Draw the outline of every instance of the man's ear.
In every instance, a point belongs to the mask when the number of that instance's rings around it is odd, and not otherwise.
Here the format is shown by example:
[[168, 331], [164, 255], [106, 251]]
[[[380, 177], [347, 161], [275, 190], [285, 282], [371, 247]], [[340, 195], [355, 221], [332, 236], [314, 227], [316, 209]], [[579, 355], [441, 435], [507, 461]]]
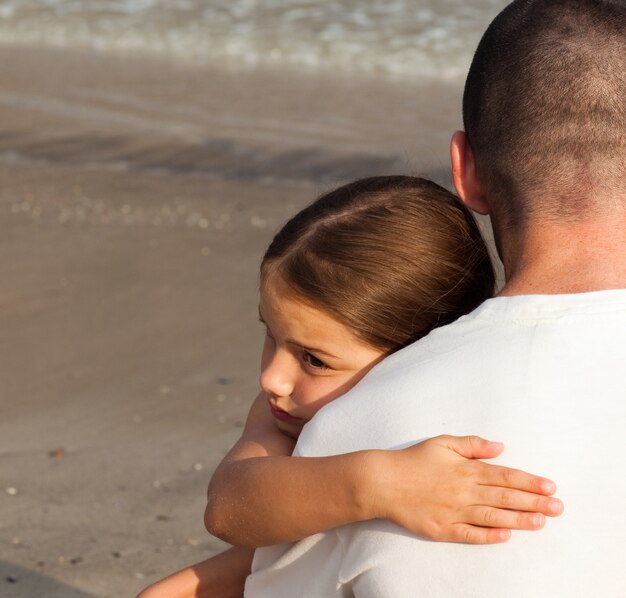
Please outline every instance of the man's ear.
[[450, 146], [450, 153], [453, 181], [458, 194], [462, 202], [470, 209], [480, 214], [490, 214], [490, 207], [485, 194], [483, 186], [477, 175], [474, 154], [467, 137], [465, 131], [457, 131], [453, 134]]

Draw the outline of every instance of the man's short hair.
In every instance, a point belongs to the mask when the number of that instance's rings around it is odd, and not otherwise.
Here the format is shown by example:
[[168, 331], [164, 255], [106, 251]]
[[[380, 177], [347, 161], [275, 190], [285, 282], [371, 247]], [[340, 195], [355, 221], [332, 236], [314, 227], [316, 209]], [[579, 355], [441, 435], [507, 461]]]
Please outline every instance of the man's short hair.
[[492, 200], [494, 211], [504, 225], [516, 226], [534, 216], [574, 219], [606, 211], [618, 204], [617, 189], [624, 196], [626, 173], [626, 0], [516, 0], [501, 12], [491, 24], [480, 42], [467, 78], [463, 102], [464, 123], [470, 145], [474, 151], [478, 175]]

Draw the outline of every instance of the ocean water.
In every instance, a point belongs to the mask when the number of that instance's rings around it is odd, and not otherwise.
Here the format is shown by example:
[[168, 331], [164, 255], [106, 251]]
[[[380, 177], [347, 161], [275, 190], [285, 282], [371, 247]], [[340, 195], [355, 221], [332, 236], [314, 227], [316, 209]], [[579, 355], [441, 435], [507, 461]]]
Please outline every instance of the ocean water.
[[104, 52], [130, 52], [163, 55], [186, 62], [227, 64], [235, 68], [254, 67], [258, 65], [290, 66], [305, 69], [397, 75], [407, 77], [429, 76], [444, 79], [457, 79], [464, 75], [481, 34], [491, 19], [507, 4], [505, 0], [117, 0], [3, 0], [0, 4], [0, 43], [32, 43], [65, 47], [87, 47]]

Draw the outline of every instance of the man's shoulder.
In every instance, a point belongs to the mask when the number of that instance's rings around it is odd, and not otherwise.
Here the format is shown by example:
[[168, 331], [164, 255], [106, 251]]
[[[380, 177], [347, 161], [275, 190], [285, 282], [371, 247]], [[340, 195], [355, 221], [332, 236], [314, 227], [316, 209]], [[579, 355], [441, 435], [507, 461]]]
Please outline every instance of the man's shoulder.
[[[378, 365], [349, 392], [324, 407], [304, 428], [293, 455], [323, 456], [367, 448], [390, 448], [406, 443], [398, 427], [404, 422], [412, 421], [419, 407], [420, 400], [438, 388], [448, 373], [461, 367], [471, 370], [467, 357], [476, 357], [476, 348], [488, 346], [493, 329], [488, 323], [490, 318], [477, 311], [454, 322], [434, 330], [426, 337], [391, 355]], [[393, 410], [395, 414], [390, 414], [387, 410]]]

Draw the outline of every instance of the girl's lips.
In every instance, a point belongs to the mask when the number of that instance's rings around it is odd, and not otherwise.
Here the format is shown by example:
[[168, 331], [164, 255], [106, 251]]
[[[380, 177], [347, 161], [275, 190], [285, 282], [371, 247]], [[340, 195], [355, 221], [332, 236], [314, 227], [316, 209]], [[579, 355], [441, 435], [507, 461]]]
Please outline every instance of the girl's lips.
[[295, 418], [285, 411], [282, 410], [275, 406], [270, 403], [270, 409], [273, 416], [277, 419], [284, 422], [291, 423], [298, 423], [301, 421], [300, 418]]

